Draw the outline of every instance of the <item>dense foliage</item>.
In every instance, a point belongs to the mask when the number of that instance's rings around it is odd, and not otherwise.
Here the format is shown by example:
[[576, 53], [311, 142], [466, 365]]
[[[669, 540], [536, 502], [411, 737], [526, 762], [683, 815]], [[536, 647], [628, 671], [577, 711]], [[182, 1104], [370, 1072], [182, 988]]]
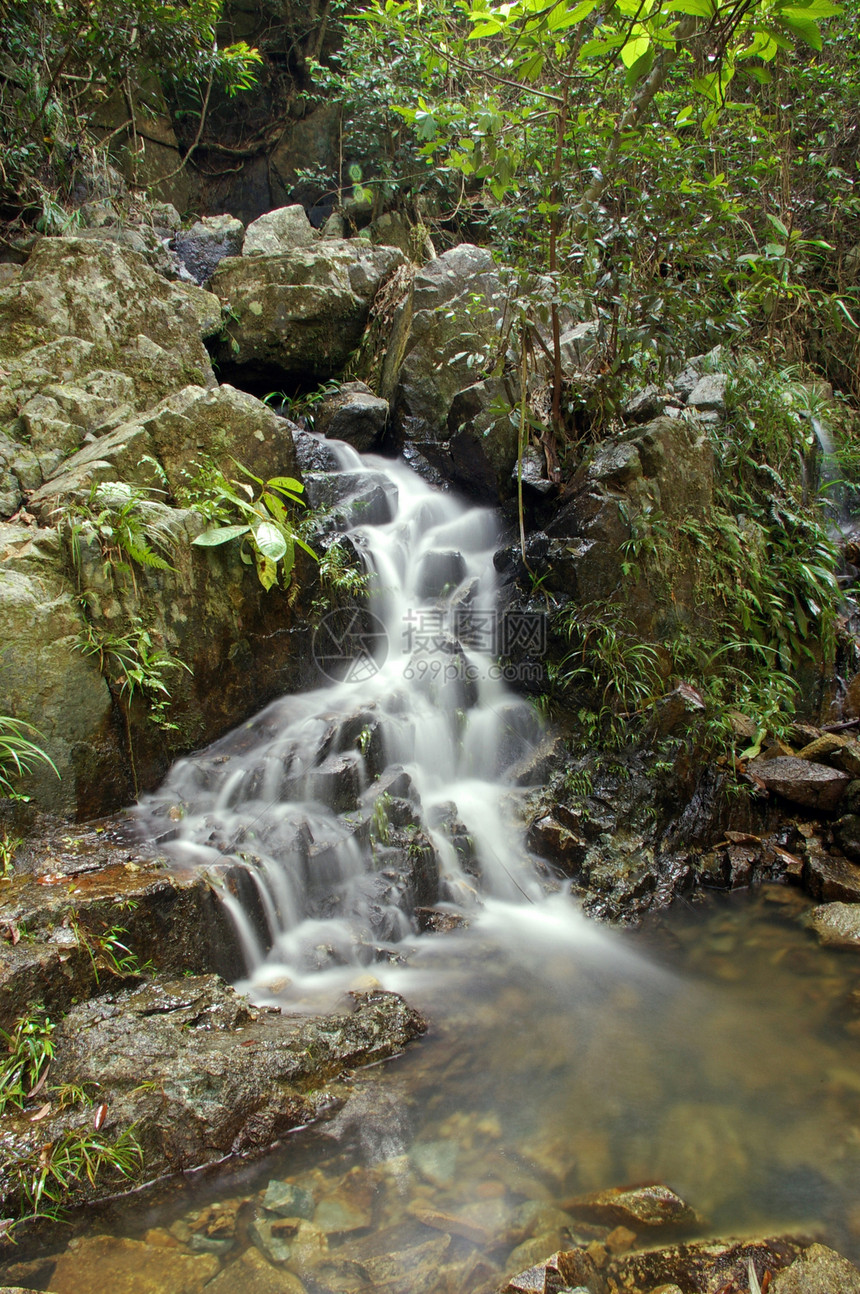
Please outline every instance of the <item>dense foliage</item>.
[[[221, 15], [221, 0], [187, 0], [184, 4], [148, 0], [26, 0], [6, 6], [0, 20], [0, 203], [7, 217], [22, 211], [38, 218], [45, 232], [57, 232], [67, 218], [63, 204], [74, 196], [84, 196], [94, 177], [108, 165], [103, 147], [130, 128], [133, 149], [136, 129], [146, 124], [134, 119], [139, 87], [155, 76], [163, 88], [174, 88], [195, 96], [202, 112], [214, 82], [231, 93], [251, 85], [259, 55], [242, 41], [219, 48], [216, 29]], [[113, 125], [93, 130], [109, 120]]]
[[497, 245], [505, 257], [555, 274], [558, 298], [582, 316], [601, 319], [603, 370], [655, 372], [682, 353], [706, 350], [718, 340], [763, 341], [775, 358], [810, 358], [842, 387], [856, 392], [860, 202], [855, 191], [858, 118], [858, 13], [821, 0], [800, 4], [761, 0], [756, 4], [686, 0], [611, 3], [523, 0], [513, 4], [378, 0], [350, 28], [341, 55], [318, 75], [321, 95], [342, 96], [346, 149], [362, 186], [377, 194], [377, 206], [398, 204], [435, 226]]

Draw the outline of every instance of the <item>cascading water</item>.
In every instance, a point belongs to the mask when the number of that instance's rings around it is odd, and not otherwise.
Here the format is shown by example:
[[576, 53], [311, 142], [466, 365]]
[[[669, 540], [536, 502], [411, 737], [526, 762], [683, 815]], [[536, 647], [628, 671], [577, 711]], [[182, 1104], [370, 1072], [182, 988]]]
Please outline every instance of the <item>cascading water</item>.
[[[514, 695], [500, 676], [495, 654], [500, 630], [492, 556], [499, 539], [494, 514], [432, 489], [404, 465], [360, 456], [343, 444], [335, 450], [347, 505], [338, 513], [369, 574], [370, 609], [333, 610], [316, 631], [314, 654], [324, 685], [301, 695], [284, 697], [210, 748], [175, 765], [161, 789], [141, 806], [143, 825], [175, 864], [203, 867], [215, 878], [239, 863], [247, 882], [220, 890], [236, 924], [258, 991], [284, 982], [320, 985], [319, 972], [396, 956], [416, 902], [473, 905], [478, 892], [502, 900], [534, 899], [538, 893], [507, 798], [542, 729], [532, 705]], [[396, 848], [388, 839], [391, 822], [407, 830]]]

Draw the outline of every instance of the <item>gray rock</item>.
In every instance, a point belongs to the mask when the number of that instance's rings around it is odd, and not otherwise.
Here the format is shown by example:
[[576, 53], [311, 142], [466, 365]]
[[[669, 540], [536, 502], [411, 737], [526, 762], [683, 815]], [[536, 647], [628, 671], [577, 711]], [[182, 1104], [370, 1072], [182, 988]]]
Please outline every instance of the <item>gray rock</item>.
[[312, 245], [318, 238], [307, 217], [304, 207], [296, 204], [269, 211], [250, 224], [246, 232], [242, 252], [242, 256], [277, 255]]
[[341, 384], [338, 391], [327, 397], [317, 406], [314, 416], [315, 431], [331, 438], [345, 441], [362, 454], [368, 452], [378, 445], [384, 433], [388, 421], [389, 407], [388, 401], [376, 396], [363, 382], [350, 382]]
[[769, 760], [760, 758], [750, 761], [747, 767], [750, 773], [769, 790], [775, 792], [791, 802], [825, 811], [835, 809], [851, 779], [849, 775], [821, 764], [817, 764], [792, 756], [779, 756]]
[[667, 402], [665, 394], [655, 385], [649, 384], [630, 399], [624, 407], [623, 414], [626, 421], [637, 423], [645, 423], [663, 414]]
[[687, 400], [688, 407], [704, 412], [715, 412], [721, 414], [725, 409], [725, 396], [728, 379], [727, 374], [717, 373], [703, 375], [694, 387]]
[[563, 373], [570, 376], [580, 370], [590, 354], [598, 344], [599, 326], [596, 322], [587, 321], [578, 324], [562, 333], [560, 343]]
[[[502, 317], [507, 293], [489, 250], [462, 243], [426, 265], [415, 274], [403, 354], [395, 384], [392, 374], [392, 414], [400, 439], [431, 443], [447, 440], [448, 414], [455, 396], [479, 377], [487, 359], [498, 347], [497, 323]], [[389, 396], [386, 369], [380, 394]], [[505, 485], [514, 459], [509, 459]]]
[[518, 448], [518, 422], [511, 414], [518, 396], [518, 384], [507, 380], [490, 378], [465, 388], [454, 395], [447, 417], [447, 453], [439, 460], [449, 462], [449, 479], [463, 491], [483, 502], [496, 504], [515, 492]]
[[222, 259], [240, 254], [246, 230], [241, 221], [230, 215], [224, 214], [205, 217], [195, 223], [188, 229], [177, 234], [174, 239], [174, 248], [178, 257], [195, 280], [201, 284], [208, 280]]
[[771, 1294], [844, 1294], [860, 1294], [860, 1269], [833, 1250], [821, 1244], [813, 1244], [786, 1270], [779, 1273], [771, 1286]]
[[275, 255], [246, 256], [223, 260], [210, 281], [210, 288], [233, 312], [224, 337], [216, 348], [216, 357], [226, 375], [237, 370], [247, 378], [269, 381], [325, 381], [339, 373], [361, 340], [373, 300], [383, 281], [405, 260], [397, 249], [371, 246], [366, 240], [323, 241], [311, 247]]
[[830, 947], [860, 950], [860, 904], [833, 902], [815, 908], [810, 915], [810, 924], [815, 931], [821, 944]]

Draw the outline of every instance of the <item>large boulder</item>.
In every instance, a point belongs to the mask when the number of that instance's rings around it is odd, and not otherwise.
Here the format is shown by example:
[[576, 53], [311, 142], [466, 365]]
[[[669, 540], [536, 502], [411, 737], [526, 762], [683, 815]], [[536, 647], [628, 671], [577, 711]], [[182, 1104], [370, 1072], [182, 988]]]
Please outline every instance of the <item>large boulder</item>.
[[48, 523], [62, 499], [89, 489], [93, 482], [115, 480], [156, 489], [166, 484], [174, 497], [205, 466], [213, 463], [229, 478], [239, 475], [238, 463], [263, 480], [276, 475], [296, 475], [297, 468], [293, 439], [288, 423], [254, 397], [225, 384], [213, 390], [190, 385], [170, 395], [153, 408], [125, 422], [71, 456], [30, 500], [30, 509]]
[[678, 419], [660, 417], [643, 427], [630, 430], [620, 439], [600, 442], [587, 457], [568, 490], [568, 499], [545, 529], [554, 546], [548, 587], [586, 601], [608, 597], [624, 586], [626, 612], [644, 634], [660, 633], [664, 617], [682, 614], [691, 620], [701, 599], [693, 583], [677, 571], [671, 608], [649, 580], [628, 581], [623, 575], [624, 545], [631, 537], [634, 519], [659, 514], [667, 523], [706, 516], [713, 502], [714, 480], [713, 451], [702, 429]]
[[372, 246], [365, 239], [323, 241], [314, 247], [272, 255], [249, 255], [222, 261], [209, 283], [227, 309], [228, 319], [224, 335], [214, 350], [223, 374], [241, 374], [243, 383], [311, 383], [324, 381], [338, 374], [361, 341], [374, 299], [382, 284], [406, 260], [398, 249]]
[[36, 489], [88, 438], [110, 431], [133, 413], [147, 408], [187, 384], [210, 389], [217, 384], [201, 338], [220, 326], [220, 305], [213, 296], [190, 284], [170, 283], [152, 271], [140, 256], [112, 242], [97, 243], [80, 238], [42, 239], [15, 280], [0, 293], [0, 515], [11, 516], [27, 492]]
[[312, 245], [317, 236], [307, 217], [304, 207], [298, 204], [278, 208], [266, 213], [250, 224], [246, 232], [242, 251], [242, 255], [275, 255]]
[[419, 441], [447, 441], [448, 416], [456, 394], [479, 379], [487, 365], [492, 366], [499, 343], [499, 330], [508, 294], [489, 250], [462, 243], [427, 264], [416, 274], [410, 298], [404, 304], [408, 325], [402, 361], [397, 376], [384, 369], [382, 395], [389, 395], [386, 385], [391, 384], [393, 415], [398, 438]]

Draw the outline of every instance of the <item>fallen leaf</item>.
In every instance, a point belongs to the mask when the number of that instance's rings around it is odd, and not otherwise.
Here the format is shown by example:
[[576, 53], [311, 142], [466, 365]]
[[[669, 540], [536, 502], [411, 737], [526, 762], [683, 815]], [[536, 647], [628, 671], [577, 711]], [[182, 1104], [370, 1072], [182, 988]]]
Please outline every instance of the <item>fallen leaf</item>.
[[93, 1122], [95, 1131], [99, 1131], [103, 1125], [108, 1109], [107, 1103], [102, 1102], [95, 1108]]
[[30, 1121], [35, 1122], [43, 1120], [50, 1112], [51, 1108], [50, 1102], [46, 1102], [34, 1115], [31, 1116]]

